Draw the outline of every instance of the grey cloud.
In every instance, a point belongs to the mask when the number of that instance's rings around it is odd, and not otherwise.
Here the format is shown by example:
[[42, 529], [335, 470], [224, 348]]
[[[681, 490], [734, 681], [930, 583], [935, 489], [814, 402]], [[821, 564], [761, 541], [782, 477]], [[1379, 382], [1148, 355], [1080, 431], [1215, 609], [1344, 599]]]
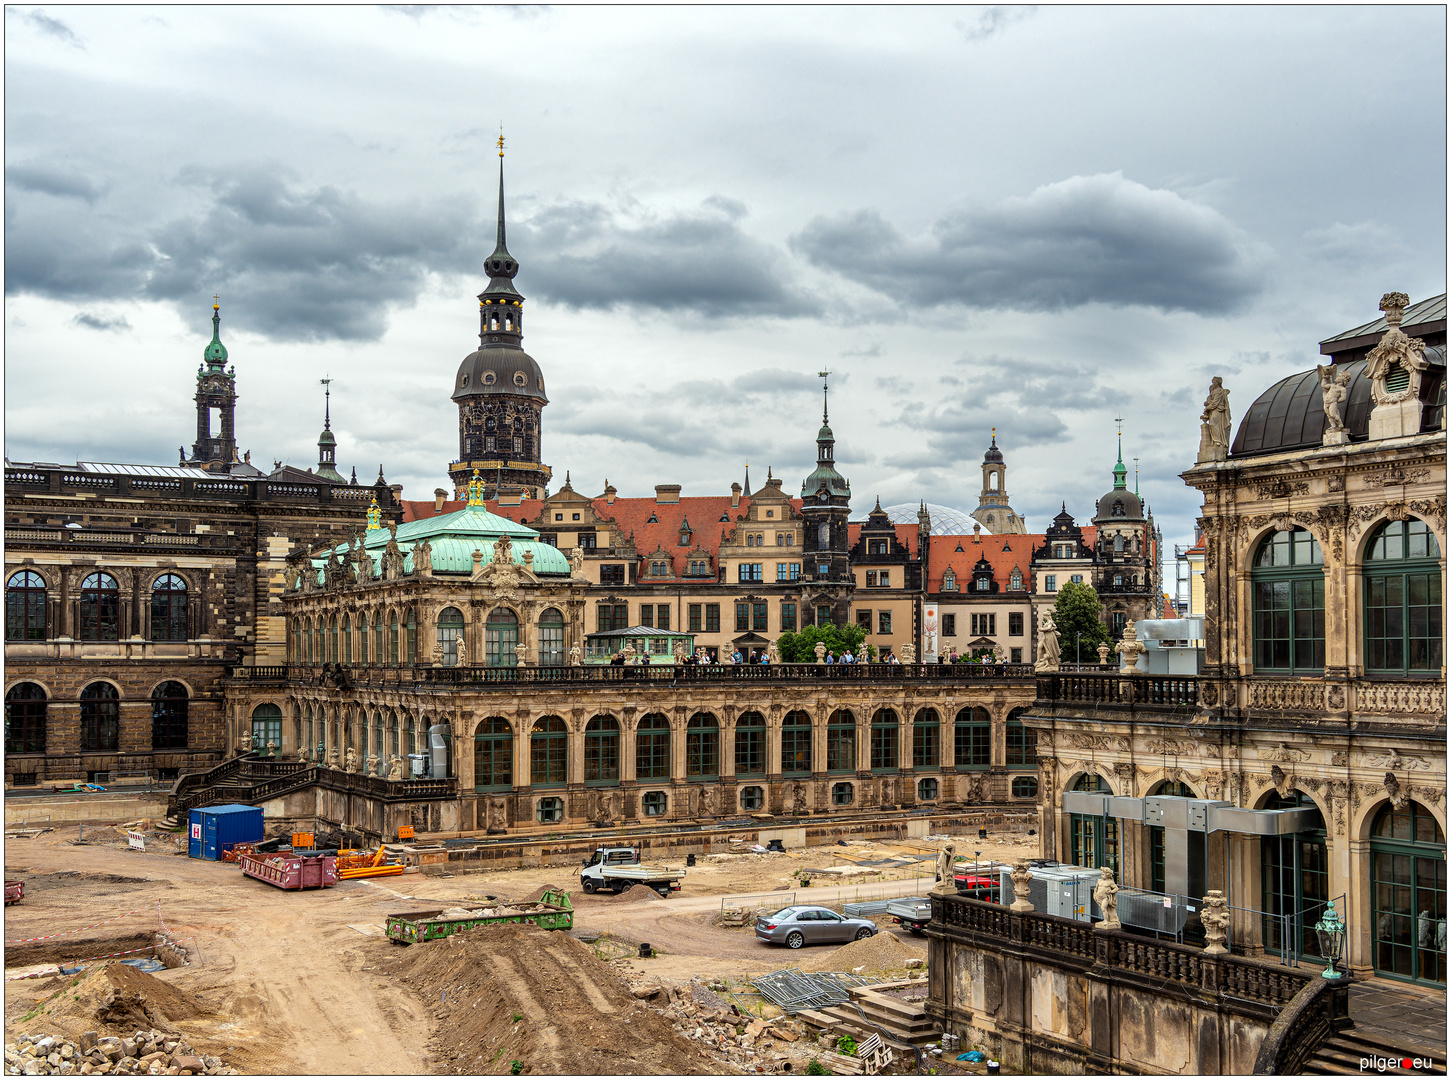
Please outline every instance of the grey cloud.
[[249, 328], [278, 340], [376, 340], [386, 331], [388, 306], [411, 304], [425, 286], [428, 273], [466, 269], [481, 244], [473, 207], [460, 198], [395, 204], [374, 203], [334, 187], [305, 188], [287, 183], [273, 171], [257, 167], [220, 177], [191, 170], [180, 178], [205, 200], [201, 209], [163, 224], [122, 225], [108, 219], [74, 219], [31, 201], [17, 210], [6, 233], [7, 291], [99, 300], [149, 298], [189, 304], [200, 291], [225, 293], [232, 316], [242, 316]]
[[984, 40], [1003, 31], [1009, 26], [1033, 15], [1037, 10], [1036, 6], [995, 6], [985, 7], [977, 12], [972, 20], [957, 20], [954, 24], [967, 40], [975, 42]]
[[101, 187], [89, 178], [70, 172], [42, 165], [8, 165], [5, 170], [6, 183], [23, 190], [60, 197], [72, 197], [81, 199], [88, 203], [94, 203], [102, 193]]
[[63, 43], [85, 50], [81, 40], [70, 28], [67, 24], [44, 13], [43, 9], [35, 9], [23, 15], [24, 20], [41, 33], [55, 38]]
[[540, 297], [577, 309], [609, 309], [623, 305], [714, 317], [735, 315], [747, 310], [756, 315], [800, 316], [820, 312], [819, 302], [786, 281], [781, 252], [748, 236], [739, 225], [747, 213], [745, 205], [719, 195], [704, 200], [697, 209], [629, 220], [600, 203], [576, 202], [543, 207], [517, 228], [527, 232], [531, 249], [554, 253], [549, 260], [530, 267], [531, 286]]
[[89, 312], [83, 312], [77, 314], [71, 321], [76, 325], [100, 331], [130, 331], [131, 325], [124, 316], [106, 316]]
[[1365, 221], [1349, 225], [1339, 222], [1327, 227], [1305, 232], [1306, 254], [1317, 260], [1328, 260], [1347, 265], [1403, 257], [1407, 252], [1407, 246], [1385, 227], [1373, 221]]
[[1115, 173], [1068, 178], [991, 206], [968, 207], [946, 214], [923, 237], [905, 238], [875, 210], [814, 219], [789, 241], [792, 248], [813, 264], [889, 294], [898, 293], [909, 303], [1050, 312], [1094, 304], [1141, 305], [1162, 310], [1214, 314], [1232, 311], [1259, 292], [1264, 248], [1214, 209], [1189, 202], [1174, 192], [1149, 188]]

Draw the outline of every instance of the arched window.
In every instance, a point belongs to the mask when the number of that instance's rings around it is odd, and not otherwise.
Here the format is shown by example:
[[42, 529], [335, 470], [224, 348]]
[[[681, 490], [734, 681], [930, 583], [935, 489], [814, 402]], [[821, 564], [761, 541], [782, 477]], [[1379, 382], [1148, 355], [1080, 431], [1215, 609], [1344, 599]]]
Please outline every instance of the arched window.
[[967, 707], [958, 712], [954, 725], [954, 764], [957, 769], [987, 769], [991, 763], [991, 722], [987, 710], [981, 707]]
[[374, 713], [374, 728], [371, 752], [377, 755], [379, 759], [375, 772], [380, 776], [386, 776], [388, 771], [388, 764], [383, 742], [383, 736], [384, 730], [382, 713]]
[[518, 619], [514, 612], [506, 608], [497, 608], [489, 614], [486, 621], [485, 662], [488, 667], [514, 667], [517, 663], [516, 647], [519, 639]]
[[92, 641], [113, 641], [119, 639], [119, 593], [116, 579], [108, 574], [99, 572], [88, 575], [82, 582], [80, 600], [80, 639]]
[[800, 710], [794, 710], [784, 715], [781, 738], [782, 750], [782, 774], [788, 776], [810, 775], [812, 768], [812, 731], [810, 714]]
[[369, 665], [369, 632], [367, 611], [359, 612], [358, 625], [359, 664], [364, 667]]
[[188, 691], [182, 683], [175, 681], [164, 681], [152, 691], [152, 750], [186, 749], [188, 744]]
[[[1313, 799], [1296, 788], [1287, 797], [1272, 793], [1261, 808], [1270, 810], [1307, 809], [1316, 811], [1308, 828], [1294, 834], [1260, 837], [1261, 856], [1262, 910], [1268, 915], [1263, 921], [1263, 937], [1266, 951], [1291, 947], [1306, 956], [1320, 956], [1321, 950], [1314, 928], [1320, 919], [1329, 896], [1328, 849], [1323, 819]], [[1292, 940], [1285, 940], [1286, 928]]]
[[150, 612], [150, 639], [156, 641], [187, 641], [187, 586], [185, 580], [177, 574], [167, 573], [158, 577], [152, 584]]
[[933, 708], [924, 708], [918, 710], [913, 722], [912, 739], [912, 760], [914, 769], [936, 770], [941, 768], [941, 727], [939, 714]]
[[407, 754], [414, 754], [418, 753], [417, 740], [417, 734], [414, 716], [410, 714], [407, 719], [405, 732], [406, 738]]
[[[399, 731], [399, 725], [397, 715], [390, 713], [389, 731], [390, 733], [390, 755], [395, 756], [400, 755]], [[407, 762], [405, 760], [404, 764], [406, 777]], [[476, 778], [478, 774], [476, 770]]]
[[399, 617], [396, 609], [389, 612], [388, 641], [388, 665], [396, 668], [399, 664], [400, 641], [399, 636]]
[[1036, 752], [1037, 732], [1024, 726], [1020, 718], [1025, 710], [1020, 707], [1010, 712], [1005, 726], [1006, 764], [1008, 768], [1036, 768], [1038, 764]]
[[545, 716], [535, 723], [531, 739], [531, 781], [533, 785], [564, 785], [567, 781], [567, 729], [563, 720], [557, 716]]
[[584, 779], [586, 783], [609, 784], [618, 783], [620, 779], [619, 756], [619, 727], [616, 720], [607, 716], [596, 716], [586, 725], [584, 745]]
[[374, 618], [374, 665], [382, 667], [385, 663], [385, 631], [384, 616], [382, 612], [376, 612]]
[[44, 753], [46, 749], [46, 722], [47, 698], [43, 687], [33, 683], [19, 683], [6, 693], [6, 729], [5, 752], [9, 754]]
[[341, 630], [341, 646], [342, 650], [341, 663], [351, 666], [353, 662], [353, 631], [351, 615], [345, 613], [342, 619]]
[[[1072, 864], [1096, 869], [1106, 865], [1112, 867], [1117, 876], [1119, 865], [1120, 836], [1118, 819], [1099, 815], [1071, 813], [1069, 817], [1070, 839], [1070, 860]], [[1083, 773], [1068, 790], [1111, 793], [1108, 783], [1099, 774]]]
[[566, 663], [564, 630], [564, 619], [562, 613], [554, 608], [548, 608], [541, 614], [538, 625], [538, 661], [541, 666], [561, 666]]
[[874, 772], [895, 771], [898, 767], [898, 735], [899, 721], [896, 713], [890, 709], [883, 708], [878, 710], [873, 717], [871, 727], [871, 767]]
[[36, 571], [24, 570], [14, 574], [8, 579], [6, 599], [6, 639], [12, 641], [44, 640], [46, 635], [46, 587], [44, 579]]
[[833, 712], [829, 718], [827, 730], [827, 772], [832, 773], [855, 773], [857, 766], [856, 743], [856, 720], [853, 713], [848, 710], [841, 709]]
[[311, 665], [313, 658], [312, 622], [310, 618], [302, 620], [301, 645], [301, 661]]
[[1015, 568], [1010, 575], [1010, 589], [1013, 591], [1021, 591], [1023, 587], [1023, 576], [1020, 570]]
[[302, 623], [300, 619], [294, 618], [291, 622], [291, 632], [288, 644], [288, 652], [291, 662], [297, 664], [302, 663]]
[[337, 664], [339, 655], [338, 628], [338, 622], [337, 615], [332, 615], [329, 620], [328, 629], [329, 633], [327, 662]]
[[1255, 667], [1257, 671], [1321, 672], [1324, 666], [1324, 587], [1323, 558], [1319, 544], [1309, 532], [1298, 527], [1267, 536], [1257, 550], [1251, 573], [1254, 602], [1253, 626]]
[[437, 642], [441, 645], [442, 663], [446, 668], [456, 666], [458, 662], [458, 642], [464, 634], [465, 621], [461, 610], [455, 607], [447, 607], [440, 612], [436, 624]]
[[[475, 790], [481, 792], [493, 792], [510, 790], [513, 785], [512, 766], [513, 754], [511, 725], [502, 717], [495, 716], [486, 718], [478, 725], [475, 735], [474, 760], [474, 776]], [[395, 719], [392, 730], [396, 754], [397, 724]]]
[[1124, 538], [1121, 533], [1113, 538], [1113, 550], [1115, 555], [1121, 555], [1124, 550]]
[[282, 746], [282, 710], [277, 704], [265, 703], [254, 708], [251, 719], [252, 729], [252, 750], [266, 754], [268, 742], [272, 742], [279, 751]]
[[1446, 984], [1446, 848], [1444, 832], [1427, 808], [1409, 800], [1400, 809], [1387, 804], [1378, 814], [1371, 829], [1371, 891], [1374, 907], [1374, 966], [1378, 974], [1440, 986]]
[[719, 730], [716, 718], [708, 713], [697, 713], [688, 721], [686, 735], [686, 779], [713, 779], [719, 775]]
[[1442, 662], [1442, 601], [1439, 545], [1433, 533], [1422, 520], [1386, 522], [1372, 537], [1366, 553], [1364, 572], [1365, 614], [1365, 667], [1368, 672], [1404, 674], [1439, 673]]
[[[735, 727], [735, 776], [740, 777], [761, 777], [767, 774], [766, 751], [766, 720], [759, 711], [747, 711], [738, 716]], [[783, 768], [785, 762], [783, 744]]]
[[637, 725], [636, 746], [636, 779], [668, 779], [670, 775], [670, 733], [668, 719], [660, 713], [651, 713], [642, 717]]
[[944, 574], [942, 584], [943, 591], [951, 592], [957, 590], [957, 581], [955, 573], [949, 568]]
[[81, 712], [81, 751], [114, 751], [119, 749], [119, 694], [114, 686], [105, 682], [94, 682], [87, 686], [80, 694]]
[[415, 666], [417, 662], [417, 617], [414, 608], [410, 607], [406, 614], [405, 649], [406, 662], [408, 666]]

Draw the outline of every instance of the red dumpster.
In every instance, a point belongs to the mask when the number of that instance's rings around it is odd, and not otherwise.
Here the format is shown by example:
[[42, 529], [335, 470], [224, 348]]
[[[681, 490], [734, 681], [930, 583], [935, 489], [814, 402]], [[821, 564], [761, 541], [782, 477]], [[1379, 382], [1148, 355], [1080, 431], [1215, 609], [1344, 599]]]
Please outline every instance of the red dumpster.
[[10, 905], [18, 902], [23, 898], [24, 892], [24, 881], [5, 881], [5, 905]]
[[256, 878], [283, 889], [319, 888], [337, 884], [336, 861], [335, 856], [306, 856], [289, 853], [266, 854], [247, 851], [240, 856], [240, 864], [244, 875]]

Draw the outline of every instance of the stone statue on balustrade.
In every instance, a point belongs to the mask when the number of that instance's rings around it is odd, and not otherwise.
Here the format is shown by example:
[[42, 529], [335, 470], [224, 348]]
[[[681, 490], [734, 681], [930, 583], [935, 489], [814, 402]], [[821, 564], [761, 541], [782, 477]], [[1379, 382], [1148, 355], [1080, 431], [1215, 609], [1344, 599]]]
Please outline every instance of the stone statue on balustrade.
[[266, 744], [267, 756], [269, 758], [276, 758], [277, 743], [273, 740], [269, 739]]
[[949, 842], [945, 844], [939, 853], [936, 865], [937, 880], [931, 892], [935, 895], [955, 895], [956, 891], [955, 873], [956, 855], [955, 844]]
[[827, 650], [825, 644], [818, 641], [814, 647], [815, 663], [819, 664], [823, 663]]
[[378, 775], [378, 766], [381, 758], [376, 754], [369, 754], [366, 760], [366, 766], [365, 775]]
[[1099, 658], [1099, 666], [1107, 666], [1110, 647], [1108, 643], [1102, 642], [1095, 648]]
[[1352, 377], [1347, 366], [1317, 365], [1317, 371], [1322, 392], [1325, 423], [1322, 445], [1342, 445], [1350, 442], [1350, 436], [1342, 415], [1341, 408], [1348, 398], [1348, 387]]
[[581, 650], [578, 644], [570, 645], [569, 655], [570, 653], [570, 666], [576, 667], [581, 666]]
[[1051, 609], [1045, 608], [1040, 612], [1038, 632], [1038, 655], [1033, 668], [1036, 673], [1051, 673], [1059, 670], [1060, 662], [1059, 636]]
[[1203, 950], [1204, 954], [1223, 954], [1228, 952], [1226, 946], [1228, 939], [1227, 931], [1231, 918], [1226, 896], [1221, 890], [1209, 890], [1205, 895], [1199, 917], [1204, 928], [1206, 944]]
[[767, 652], [767, 660], [769, 664], [777, 664], [781, 662], [781, 659], [776, 640], [772, 640], [768, 643]]
[[401, 757], [395, 754], [389, 760], [389, 770], [387, 778], [390, 781], [403, 781], [405, 778], [403, 761]]
[[917, 654], [915, 644], [908, 642], [904, 642], [901, 647], [901, 657], [903, 664], [911, 665], [917, 663]]
[[526, 667], [527, 647], [523, 642], [517, 644], [514, 648], [517, 660], [516, 667]]
[[334, 769], [338, 769], [339, 765], [339, 749], [334, 744], [327, 752], [327, 756], [328, 766]]
[[1137, 640], [1135, 620], [1128, 620], [1122, 634], [1122, 638], [1115, 651], [1122, 656], [1124, 665], [1121, 673], [1129, 675], [1142, 675], [1146, 673], [1138, 667], [1139, 656], [1146, 651], [1146, 647]]
[[1222, 377], [1214, 376], [1201, 416], [1201, 440], [1198, 457], [1199, 462], [1227, 460], [1231, 439], [1231, 419], [1229, 403], [1229, 391], [1222, 385]]
[[1103, 916], [1102, 921], [1095, 926], [1095, 930], [1114, 930], [1122, 928], [1116, 911], [1118, 887], [1115, 881], [1112, 868], [1102, 866], [1099, 879], [1095, 884], [1092, 894], [1094, 902], [1100, 907]]
[[1013, 863], [1013, 868], [1010, 874], [1014, 889], [1014, 898], [1010, 910], [1017, 912], [1030, 912], [1034, 910], [1029, 894], [1029, 886], [1034, 876], [1031, 872], [1028, 859], [1019, 859]]
[[252, 733], [248, 730], [244, 730], [239, 737], [238, 746], [238, 752], [243, 755], [250, 753], [251, 749]]
[[466, 666], [468, 662], [466, 637], [461, 633], [455, 641], [456, 663], [460, 667]]
[[345, 761], [345, 771], [352, 773], [357, 772], [358, 758], [355, 748], [350, 747], [346, 750]]

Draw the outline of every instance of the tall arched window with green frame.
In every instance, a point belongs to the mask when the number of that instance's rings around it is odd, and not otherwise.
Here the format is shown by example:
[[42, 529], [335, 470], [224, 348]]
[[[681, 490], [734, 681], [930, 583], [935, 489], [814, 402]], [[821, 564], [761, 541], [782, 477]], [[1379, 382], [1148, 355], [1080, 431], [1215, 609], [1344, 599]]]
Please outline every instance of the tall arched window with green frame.
[[1365, 671], [1381, 674], [1440, 674], [1443, 652], [1440, 547], [1435, 536], [1425, 522], [1413, 520], [1388, 522], [1374, 533], [1366, 550], [1363, 574], [1365, 662]]
[[1307, 530], [1297, 527], [1287, 531], [1278, 531], [1263, 539], [1257, 550], [1250, 570], [1253, 594], [1253, 654], [1256, 672], [1322, 673], [1325, 651], [1324, 581], [1323, 558], [1319, 543]]
[[781, 736], [782, 758], [782, 774], [792, 776], [810, 775], [812, 771], [812, 727], [810, 714], [801, 710], [794, 710], [784, 715]]
[[[1117, 878], [1119, 871], [1120, 833], [1118, 819], [1109, 817], [1088, 814], [1070, 813], [1069, 818], [1069, 840], [1070, 860], [1072, 864], [1092, 868], [1111, 867]], [[1100, 775], [1084, 773], [1068, 790], [1077, 791], [1112, 793], [1108, 784]]]
[[1371, 830], [1371, 879], [1374, 920], [1373, 964], [1378, 975], [1442, 987], [1446, 985], [1447, 927], [1447, 880], [1445, 835], [1429, 808], [1407, 799], [1399, 808], [1388, 804], [1378, 812]]

